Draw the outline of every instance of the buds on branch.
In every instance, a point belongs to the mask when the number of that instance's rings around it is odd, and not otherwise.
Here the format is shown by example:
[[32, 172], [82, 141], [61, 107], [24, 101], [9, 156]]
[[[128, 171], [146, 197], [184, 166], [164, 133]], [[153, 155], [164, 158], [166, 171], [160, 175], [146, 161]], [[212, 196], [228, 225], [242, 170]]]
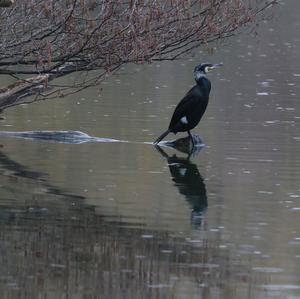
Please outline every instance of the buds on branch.
[[256, 21], [259, 14], [275, 2], [271, 0], [237, 0], [232, 1], [222, 0], [169, 0], [165, 1], [149, 0], [48, 0], [24, 0], [16, 2], [0, 0], [0, 4], [6, 2], [14, 3], [8, 8], [0, 9], [0, 74], [16, 75], [21, 74], [47, 74], [50, 79], [77, 71], [83, 71], [102, 70], [101, 75], [106, 72], [117, 68], [121, 65], [129, 62], [138, 63], [150, 62], [154, 60], [173, 60], [189, 52], [194, 48], [213, 41], [230, 36], [235, 33], [237, 29]]

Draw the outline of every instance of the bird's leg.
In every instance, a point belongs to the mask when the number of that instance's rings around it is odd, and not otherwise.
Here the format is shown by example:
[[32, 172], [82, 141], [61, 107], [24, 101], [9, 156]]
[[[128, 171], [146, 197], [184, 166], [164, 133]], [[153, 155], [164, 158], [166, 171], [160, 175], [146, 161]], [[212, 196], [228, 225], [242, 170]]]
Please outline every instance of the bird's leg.
[[192, 144], [192, 148], [194, 148], [195, 144], [194, 145], [194, 140], [193, 136], [190, 131], [191, 130], [188, 130], [188, 134], [191, 140]]

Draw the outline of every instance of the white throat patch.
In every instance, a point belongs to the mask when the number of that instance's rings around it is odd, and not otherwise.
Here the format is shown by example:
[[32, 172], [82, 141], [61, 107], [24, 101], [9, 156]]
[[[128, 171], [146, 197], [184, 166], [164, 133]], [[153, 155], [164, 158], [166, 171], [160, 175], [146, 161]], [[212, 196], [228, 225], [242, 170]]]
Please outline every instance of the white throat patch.
[[206, 77], [206, 75], [204, 73], [200, 72], [194, 72], [194, 77], [197, 82], [200, 78]]

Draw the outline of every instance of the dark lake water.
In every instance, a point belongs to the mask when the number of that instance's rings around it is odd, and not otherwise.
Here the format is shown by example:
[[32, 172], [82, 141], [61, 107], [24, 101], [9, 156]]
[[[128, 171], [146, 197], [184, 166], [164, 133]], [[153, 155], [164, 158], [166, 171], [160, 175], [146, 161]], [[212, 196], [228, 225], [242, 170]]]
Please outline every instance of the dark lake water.
[[[8, 110], [0, 123], [1, 131], [58, 130], [77, 130], [92, 136], [115, 139], [123, 142], [87, 142], [76, 144], [9, 138], [0, 138], [0, 298], [208, 298], [253, 298], [300, 299], [300, 167], [300, 4], [298, 0], [291, 0], [276, 6], [274, 18], [258, 27], [258, 37], [244, 34], [228, 40], [217, 48], [212, 56], [203, 48], [187, 60], [142, 66], [129, 65], [100, 86], [69, 97]], [[201, 123], [193, 132], [201, 136], [205, 145], [202, 150], [188, 158], [186, 154], [164, 146], [160, 151], [150, 144], [167, 126], [175, 105], [193, 84], [192, 71], [195, 65], [203, 61], [224, 62], [223, 68], [211, 73], [212, 89], [209, 107]], [[175, 139], [170, 134], [167, 139]]]

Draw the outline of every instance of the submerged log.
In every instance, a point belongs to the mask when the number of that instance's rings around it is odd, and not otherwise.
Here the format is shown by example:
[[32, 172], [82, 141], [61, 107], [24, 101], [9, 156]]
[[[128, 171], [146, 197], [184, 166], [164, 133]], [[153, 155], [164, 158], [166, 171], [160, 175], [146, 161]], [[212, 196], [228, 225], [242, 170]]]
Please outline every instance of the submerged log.
[[63, 143], [78, 144], [91, 141], [98, 141], [99, 138], [93, 137], [85, 133], [78, 131], [50, 131], [44, 130], [46, 131], [0, 131], [0, 138], [18, 138], [34, 140], [49, 141]]
[[[13, 106], [19, 105], [24, 103], [22, 99], [29, 96], [36, 95], [36, 98], [26, 103], [31, 103], [41, 99], [45, 99], [48, 97], [41, 93], [54, 88], [50, 83], [53, 80], [60, 77], [65, 76], [75, 71], [77, 67], [76, 64], [69, 63], [56, 69], [49, 73], [40, 74], [34, 77], [23, 79], [21, 79], [14, 83], [6, 87], [0, 89], [0, 113], [7, 108]], [[62, 96], [60, 90], [56, 90], [56, 96], [58, 97]], [[39, 99], [38, 97], [42, 95]]]
[[48, 73], [47, 74], [39, 75], [35, 77], [29, 78], [25, 80], [20, 80], [4, 88], [0, 89], [0, 109], [4, 109], [8, 106], [12, 105], [16, 102], [23, 98], [31, 95], [36, 93], [40, 90], [41, 91], [48, 87], [47, 86], [49, 77]]

